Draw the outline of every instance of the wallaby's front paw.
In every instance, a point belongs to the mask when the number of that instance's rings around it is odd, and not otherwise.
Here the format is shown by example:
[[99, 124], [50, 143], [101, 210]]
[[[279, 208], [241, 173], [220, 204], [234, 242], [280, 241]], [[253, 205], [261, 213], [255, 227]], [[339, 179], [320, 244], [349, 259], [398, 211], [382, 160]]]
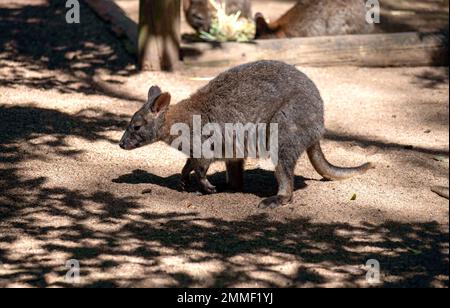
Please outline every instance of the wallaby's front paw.
[[272, 196], [274, 197], [267, 198], [262, 201], [258, 206], [259, 209], [274, 209], [286, 204], [289, 203], [289, 199], [278, 196]]

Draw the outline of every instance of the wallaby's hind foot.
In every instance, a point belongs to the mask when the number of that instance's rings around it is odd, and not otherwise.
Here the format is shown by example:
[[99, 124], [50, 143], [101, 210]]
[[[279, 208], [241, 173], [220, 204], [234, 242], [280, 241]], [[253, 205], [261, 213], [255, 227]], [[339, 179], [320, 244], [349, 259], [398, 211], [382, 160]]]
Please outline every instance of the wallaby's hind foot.
[[275, 209], [284, 205], [291, 203], [292, 199], [287, 197], [276, 195], [278, 196], [274, 196], [264, 199], [258, 206], [259, 209]]
[[275, 174], [278, 184], [278, 192], [276, 196], [273, 196], [263, 200], [258, 206], [258, 208], [263, 209], [274, 209], [281, 206], [285, 205], [291, 202], [293, 197], [294, 183], [294, 170], [296, 162], [296, 154], [295, 157], [285, 158], [281, 157], [279, 162], [275, 169]]
[[369, 163], [364, 164], [360, 166], [351, 168], [347, 168], [337, 167], [328, 162], [328, 161], [323, 153], [319, 141], [312, 146], [308, 150], [308, 156], [313, 166], [317, 172], [327, 180], [342, 180], [366, 173], [369, 170], [374, 168], [373, 164]]

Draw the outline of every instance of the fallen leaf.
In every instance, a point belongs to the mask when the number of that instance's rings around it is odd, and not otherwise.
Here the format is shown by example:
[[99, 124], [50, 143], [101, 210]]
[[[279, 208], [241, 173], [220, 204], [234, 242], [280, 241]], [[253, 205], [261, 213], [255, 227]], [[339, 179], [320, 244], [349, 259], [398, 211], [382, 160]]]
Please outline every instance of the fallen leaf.
[[351, 201], [355, 201], [357, 199], [357, 195], [355, 194], [354, 193], [351, 199]]
[[436, 161], [442, 162], [446, 162], [447, 160], [447, 158], [443, 156], [436, 156], [432, 158]]

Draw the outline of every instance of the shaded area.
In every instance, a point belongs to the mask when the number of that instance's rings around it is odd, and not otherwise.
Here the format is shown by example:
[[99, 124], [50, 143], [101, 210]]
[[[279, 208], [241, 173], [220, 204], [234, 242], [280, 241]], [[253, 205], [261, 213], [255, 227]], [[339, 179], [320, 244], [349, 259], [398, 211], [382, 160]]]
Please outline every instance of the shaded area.
[[381, 0], [380, 3], [382, 11], [381, 22], [377, 27], [383, 32], [408, 32], [412, 31], [427, 32], [433, 32], [448, 29], [449, 7], [449, 2], [446, 0], [423, 0], [419, 1], [415, 0], [402, 1], [394, 0]]
[[[135, 211], [143, 206], [134, 198], [121, 198], [112, 193], [99, 191], [91, 194], [59, 188], [46, 189], [39, 187], [40, 179], [30, 179], [19, 184], [35, 191], [11, 203], [4, 195], [0, 200], [2, 223], [0, 227], [0, 261], [6, 269], [0, 277], [0, 287], [14, 282], [38, 287], [57, 286], [70, 286], [59, 280], [48, 282], [46, 275], [65, 276], [64, 264], [56, 265], [50, 255], [60, 255], [67, 259], [76, 259], [89, 266], [82, 271], [86, 286], [97, 287], [151, 286], [154, 281], [163, 281], [162, 285], [174, 287], [187, 287], [199, 284], [215, 287], [227, 287], [242, 283], [253, 283], [261, 286], [280, 287], [323, 286], [337, 278], [342, 285], [347, 287], [364, 285], [365, 270], [363, 266], [367, 260], [375, 258], [382, 264], [383, 287], [415, 287], [448, 286], [448, 234], [436, 223], [410, 223], [388, 222], [378, 225], [363, 223], [357, 226], [341, 223], [314, 223], [305, 218], [289, 219], [283, 222], [274, 221], [266, 214], [253, 215], [242, 221], [227, 221], [216, 218], [201, 217], [196, 213], [156, 213]], [[204, 280], [183, 270], [161, 270], [163, 258], [181, 258], [183, 263], [202, 265], [208, 262], [219, 262], [220, 269], [213, 271], [208, 279]], [[147, 270], [136, 276], [126, 274], [99, 280], [89, 281], [89, 275], [104, 274], [131, 261]], [[40, 243], [39, 249], [14, 251], [18, 236], [32, 238], [34, 242]], [[289, 264], [302, 264], [294, 272], [284, 273], [278, 268]], [[70, 220], [70, 224], [43, 223], [36, 217], [45, 217], [50, 221], [58, 221], [62, 218]], [[106, 223], [112, 224], [114, 228], [104, 228]]]
[[[255, 169], [251, 170], [246, 170], [244, 174], [244, 193], [253, 194], [259, 197], [267, 197], [275, 195], [277, 184], [274, 173], [263, 169]], [[123, 175], [117, 178], [112, 180], [112, 182], [120, 184], [152, 184], [178, 191], [182, 191], [179, 186], [181, 175], [179, 174], [172, 175], [168, 177], [161, 177], [143, 170], [134, 170], [132, 173]], [[219, 192], [224, 192], [229, 191], [226, 182], [226, 172], [217, 172], [208, 177], [213, 185], [217, 186]], [[306, 179], [300, 176], [295, 176], [294, 181], [294, 190], [306, 189], [307, 185], [305, 182]], [[188, 190], [190, 192], [195, 192], [201, 187], [196, 184], [194, 174], [191, 175], [192, 182]]]
[[[24, 178], [20, 173], [23, 167], [20, 163], [29, 162], [47, 162], [53, 155], [74, 158], [83, 153], [83, 150], [72, 147], [66, 142], [68, 137], [75, 136], [90, 141], [105, 141], [113, 143], [118, 142], [102, 134], [108, 130], [116, 130], [126, 125], [128, 117], [114, 114], [91, 108], [85, 109], [75, 114], [69, 114], [57, 110], [28, 106], [18, 106], [0, 105], [0, 186], [1, 204], [0, 211], [2, 218], [16, 215], [14, 209], [16, 205], [26, 202], [28, 194], [39, 193], [48, 179], [41, 177], [30, 179]], [[27, 193], [23, 194], [23, 188]], [[3, 203], [7, 202], [8, 206]]]
[[40, 4], [28, 5], [3, 4], [0, 8], [0, 51], [0, 61], [4, 69], [0, 75], [0, 86], [12, 87], [23, 86], [39, 89], [55, 89], [63, 93], [78, 93], [93, 94], [99, 92], [106, 95], [126, 99], [136, 99], [128, 94], [119, 92], [115, 93], [113, 89], [106, 90], [94, 83], [93, 76], [100, 70], [105, 71], [112, 75], [127, 76], [135, 72], [134, 61], [120, 42], [108, 30], [108, 26], [99, 20], [91, 11], [83, 1], [81, 1], [81, 24], [68, 24], [65, 18], [66, 12], [65, 3], [57, 0], [47, 0]]
[[[81, 153], [81, 151], [69, 147], [66, 141], [67, 136], [76, 136], [91, 141], [96, 141], [105, 140], [112, 143], [118, 142], [101, 134], [108, 130], [119, 130], [127, 124], [128, 117], [124, 115], [117, 115], [96, 109], [85, 109], [73, 115], [52, 109], [48, 109], [29, 106], [16, 106], [0, 105], [0, 157], [3, 162], [16, 163], [26, 159], [37, 159], [46, 160], [45, 156], [52, 152], [58, 155], [67, 156], [74, 156]], [[38, 155], [43, 151], [45, 155]]]
[[442, 67], [439, 71], [433, 70], [427, 70], [421, 73], [416, 75], [416, 79], [414, 83], [423, 88], [432, 89], [437, 89], [444, 86], [448, 86], [449, 82], [449, 67]]

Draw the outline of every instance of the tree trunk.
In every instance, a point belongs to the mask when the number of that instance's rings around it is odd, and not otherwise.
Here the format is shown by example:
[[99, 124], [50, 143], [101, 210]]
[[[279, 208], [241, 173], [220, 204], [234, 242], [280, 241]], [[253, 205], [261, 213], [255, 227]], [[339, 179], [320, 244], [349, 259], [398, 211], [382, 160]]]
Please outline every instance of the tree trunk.
[[138, 63], [140, 70], [148, 70], [157, 71], [162, 70], [171, 71], [175, 69], [180, 65], [180, 0], [140, 0], [139, 32], [138, 37]]

